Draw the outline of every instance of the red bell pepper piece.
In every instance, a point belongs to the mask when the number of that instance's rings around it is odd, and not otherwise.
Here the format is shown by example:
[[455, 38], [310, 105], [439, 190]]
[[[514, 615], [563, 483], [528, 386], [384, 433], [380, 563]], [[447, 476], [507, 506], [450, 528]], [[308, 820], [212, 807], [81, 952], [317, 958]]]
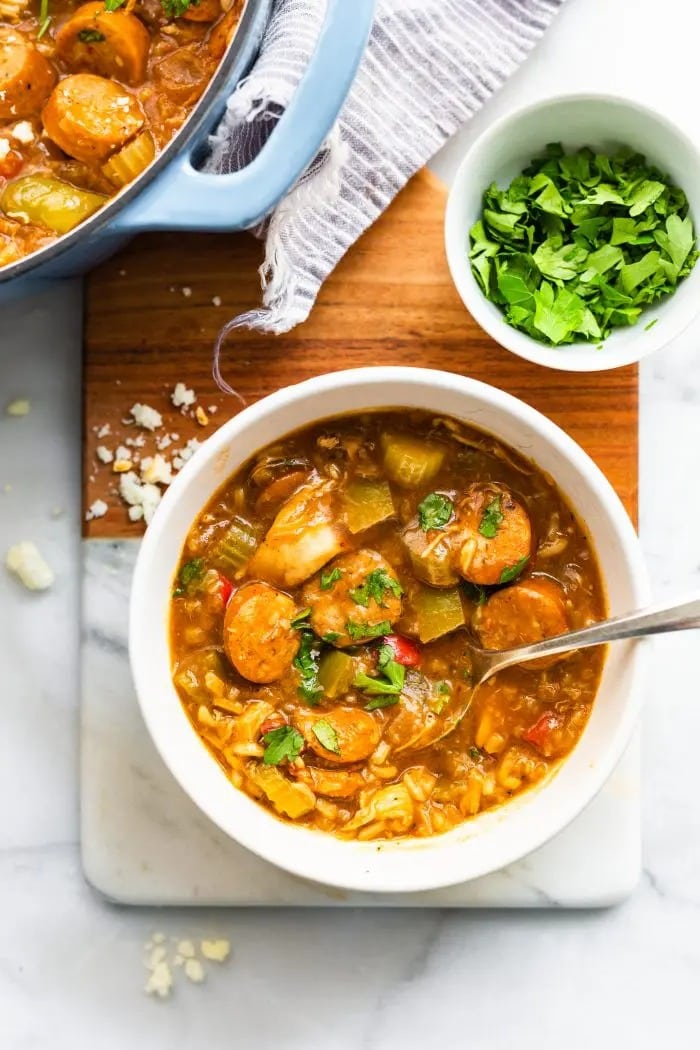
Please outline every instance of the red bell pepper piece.
[[523, 739], [540, 750], [546, 744], [550, 733], [560, 727], [562, 723], [562, 717], [553, 711], [545, 711], [540, 717], [523, 735]]
[[397, 635], [387, 635], [383, 640], [383, 644], [390, 646], [393, 651], [395, 662], [407, 667], [416, 667], [420, 666], [421, 660], [421, 653], [417, 644], [407, 638]]
[[234, 590], [234, 586], [230, 580], [221, 573], [217, 573], [219, 580], [219, 592], [223, 602], [224, 606], [226, 606], [232, 595]]

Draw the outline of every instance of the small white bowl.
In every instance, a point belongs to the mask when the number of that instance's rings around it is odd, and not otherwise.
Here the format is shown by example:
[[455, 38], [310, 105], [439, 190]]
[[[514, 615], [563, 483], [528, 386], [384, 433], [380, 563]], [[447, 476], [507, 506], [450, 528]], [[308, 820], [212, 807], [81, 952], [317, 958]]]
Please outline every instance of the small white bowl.
[[503, 867], [535, 849], [569, 823], [596, 794], [618, 762], [637, 719], [643, 676], [644, 644], [618, 643], [610, 649], [593, 712], [579, 743], [554, 776], [501, 808], [489, 811], [442, 836], [390, 842], [350, 842], [281, 821], [232, 785], [190, 725], [172, 682], [169, 637], [170, 602], [175, 571], [187, 533], [197, 515], [226, 480], [256, 451], [300, 427], [328, 417], [368, 409], [409, 406], [456, 417], [502, 438], [552, 476], [586, 525], [601, 565], [612, 613], [623, 613], [648, 602], [645, 567], [636, 534], [616, 494], [597, 467], [573, 440], [537, 411], [513, 397], [477, 381], [442, 372], [413, 368], [378, 367], [333, 373], [282, 390], [253, 405], [221, 427], [191, 459], [168, 490], [141, 544], [132, 586], [129, 633], [131, 664], [142, 713], [158, 751], [184, 790], [212, 821], [251, 851], [298, 876], [347, 889], [391, 893], [424, 890], [458, 883]]
[[[696, 232], [700, 235], [700, 153], [689, 139], [663, 115], [641, 104], [615, 96], [593, 94], [564, 96], [532, 104], [494, 123], [470, 147], [457, 171], [448, 199], [445, 220], [445, 235], [448, 263], [459, 294], [474, 319], [503, 347], [534, 363], [566, 371], [594, 371], [605, 370], [637, 362], [675, 339], [700, 313], [700, 261], [671, 297], [645, 310], [635, 326], [615, 330], [598, 350], [595, 344], [581, 342], [557, 348], [540, 343], [509, 325], [498, 307], [486, 299], [472, 272], [469, 259], [469, 230], [481, 215], [483, 191], [494, 181], [503, 189], [551, 142], [561, 142], [568, 151], [588, 145], [604, 153], [624, 144], [637, 150], [685, 191]], [[651, 320], [654, 326], [644, 330]]]

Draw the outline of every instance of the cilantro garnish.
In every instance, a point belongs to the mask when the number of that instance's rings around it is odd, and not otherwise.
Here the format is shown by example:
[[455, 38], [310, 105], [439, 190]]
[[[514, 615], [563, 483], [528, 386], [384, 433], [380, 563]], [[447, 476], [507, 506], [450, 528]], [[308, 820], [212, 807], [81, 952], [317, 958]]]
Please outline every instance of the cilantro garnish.
[[323, 689], [318, 680], [318, 673], [320, 653], [320, 646], [313, 632], [309, 630], [302, 630], [300, 646], [296, 656], [293, 661], [294, 668], [298, 671], [301, 678], [301, 683], [298, 688], [299, 693], [310, 705], [315, 706], [323, 693]]
[[290, 622], [290, 626], [295, 629], [308, 629], [308, 621], [311, 611], [310, 607], [300, 610]]
[[198, 6], [200, 0], [161, 0], [161, 5], [166, 15], [171, 18], [177, 18], [183, 16], [191, 6]]
[[390, 645], [384, 644], [379, 651], [377, 666], [380, 676], [372, 677], [363, 672], [357, 675], [353, 683], [355, 687], [374, 697], [394, 697], [394, 699], [385, 703], [370, 702], [365, 709], [372, 710], [397, 702], [405, 682], [406, 668], [394, 659], [394, 650]]
[[327, 750], [338, 755], [342, 754], [341, 753], [337, 733], [334, 727], [325, 719], [319, 719], [313, 724], [312, 729], [319, 743]]
[[303, 748], [304, 742], [302, 735], [290, 725], [285, 725], [266, 733], [261, 739], [266, 746], [263, 756], [263, 763], [269, 765], [278, 765], [285, 760], [290, 762], [297, 758]]
[[178, 574], [178, 581], [173, 592], [173, 597], [178, 597], [191, 593], [196, 584], [200, 582], [205, 572], [205, 563], [203, 558], [194, 558], [183, 565]]
[[486, 538], [491, 539], [495, 537], [504, 519], [501, 503], [502, 499], [501, 495], [497, 495], [484, 509], [478, 529], [479, 533]]
[[499, 578], [499, 583], [504, 584], [511, 582], [517, 578], [521, 573], [529, 560], [529, 556], [525, 555], [514, 564], [503, 569]]
[[347, 633], [352, 640], [358, 642], [386, 635], [391, 632], [391, 623], [388, 621], [383, 621], [377, 624], [373, 625], [351, 621], [347, 621], [345, 628]]
[[433, 492], [426, 496], [424, 500], [418, 505], [418, 515], [421, 528], [425, 531], [432, 529], [442, 528], [449, 522], [454, 510], [452, 501], [442, 494]]
[[471, 229], [469, 255], [474, 276], [487, 298], [502, 310], [508, 323], [541, 342], [558, 347], [581, 339], [597, 344], [617, 328], [635, 324], [646, 307], [673, 293], [680, 281], [690, 273], [698, 257], [695, 232], [684, 192], [640, 154], [623, 147], [608, 157], [585, 147], [567, 155], [560, 144], [552, 144], [503, 190], [493, 183], [484, 193], [481, 217]]
[[349, 591], [350, 598], [357, 604], [366, 608], [373, 599], [381, 608], [385, 607], [384, 595], [388, 591], [396, 597], [401, 597], [404, 592], [399, 582], [384, 569], [380, 568], [369, 573], [362, 585]]
[[96, 43], [105, 41], [105, 35], [97, 29], [83, 29], [78, 34], [78, 39], [84, 43]]
[[320, 590], [330, 590], [336, 582], [342, 578], [342, 571], [336, 567], [326, 572], [321, 572], [320, 579]]
[[475, 603], [478, 608], [485, 603], [487, 599], [487, 593], [483, 586], [466, 581], [464, 581], [463, 586], [468, 598]]

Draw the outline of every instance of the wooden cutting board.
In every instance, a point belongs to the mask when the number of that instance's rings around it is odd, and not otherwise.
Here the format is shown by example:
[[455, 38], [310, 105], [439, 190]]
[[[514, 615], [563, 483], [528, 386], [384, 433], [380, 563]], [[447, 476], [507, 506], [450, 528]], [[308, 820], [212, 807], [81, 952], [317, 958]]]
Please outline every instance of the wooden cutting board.
[[[309, 321], [278, 338], [237, 330], [228, 341], [223, 370], [229, 382], [249, 403], [283, 386], [329, 371], [373, 364], [416, 365], [461, 373], [495, 385], [538, 408], [575, 438], [606, 473], [635, 521], [637, 508], [638, 388], [636, 367], [588, 374], [557, 372], [526, 363], [498, 346], [471, 320], [452, 285], [443, 248], [444, 187], [426, 170], [414, 179], [392, 206], [350, 251], [324, 286]], [[241, 407], [234, 398], [222, 396], [211, 379], [212, 345], [225, 320], [259, 303], [261, 245], [249, 235], [189, 235], [158, 233], [141, 237], [88, 276], [85, 303], [85, 507], [100, 497], [109, 504], [108, 514], [85, 524], [88, 537], [138, 537], [143, 526], [130, 523], [116, 493], [117, 476], [94, 458], [97, 444], [113, 447], [135, 430], [124, 423], [133, 402], [147, 403], [163, 413], [166, 429], [179, 434], [179, 446], [192, 436], [201, 440]], [[199, 405], [218, 408], [205, 427], [174, 409], [169, 395], [178, 380], [197, 391]], [[110, 424], [111, 436], [101, 439], [96, 434], [105, 423]], [[150, 435], [143, 455], [154, 447]]]
[[[202, 439], [240, 407], [237, 400], [220, 395], [211, 378], [212, 345], [224, 321], [259, 302], [260, 244], [247, 235], [210, 236], [152, 235], [141, 237], [87, 279], [84, 372], [85, 436], [84, 507], [104, 498], [108, 514], [85, 523], [83, 553], [81, 756], [81, 840], [84, 871], [91, 884], [112, 900], [128, 904], [479, 907], [593, 907], [620, 901], [634, 888], [640, 871], [638, 746], [635, 742], [597, 798], [569, 827], [536, 852], [501, 872], [449, 889], [392, 898], [363, 894], [344, 894], [294, 878], [243, 849], [204, 819], [170, 776], [144, 729], [132, 684], [126, 651], [129, 589], [143, 525], [131, 523], [117, 493], [118, 476], [97, 458], [95, 448], [146, 437], [140, 456], [153, 452], [158, 435], [178, 433], [166, 456], [193, 436]], [[453, 288], [444, 256], [442, 230], [445, 189], [431, 175], [422, 172], [346, 257], [324, 287], [309, 322], [278, 338], [238, 332], [229, 341], [224, 370], [230, 383], [250, 402], [280, 387], [329, 370], [380, 363], [426, 366], [476, 376], [526, 400], [566, 429], [599, 463], [635, 518], [637, 497], [637, 374], [634, 368], [586, 376], [539, 369], [500, 349], [470, 320]], [[169, 397], [178, 381], [195, 390], [210, 419], [205, 427], [173, 406]], [[151, 436], [126, 422], [133, 403], [146, 403], [163, 414], [163, 428]]]

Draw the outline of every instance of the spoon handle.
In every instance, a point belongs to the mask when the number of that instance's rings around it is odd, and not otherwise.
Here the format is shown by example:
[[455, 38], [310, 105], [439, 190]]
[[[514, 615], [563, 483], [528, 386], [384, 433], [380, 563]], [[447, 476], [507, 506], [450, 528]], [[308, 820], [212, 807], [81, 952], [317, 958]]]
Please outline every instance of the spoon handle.
[[552, 655], [576, 649], [584, 648], [614, 641], [661, 633], [700, 628], [700, 597], [677, 604], [656, 606], [600, 622], [576, 631], [546, 639], [544, 641], [507, 650], [493, 656], [493, 662], [490, 672], [545, 655]]

